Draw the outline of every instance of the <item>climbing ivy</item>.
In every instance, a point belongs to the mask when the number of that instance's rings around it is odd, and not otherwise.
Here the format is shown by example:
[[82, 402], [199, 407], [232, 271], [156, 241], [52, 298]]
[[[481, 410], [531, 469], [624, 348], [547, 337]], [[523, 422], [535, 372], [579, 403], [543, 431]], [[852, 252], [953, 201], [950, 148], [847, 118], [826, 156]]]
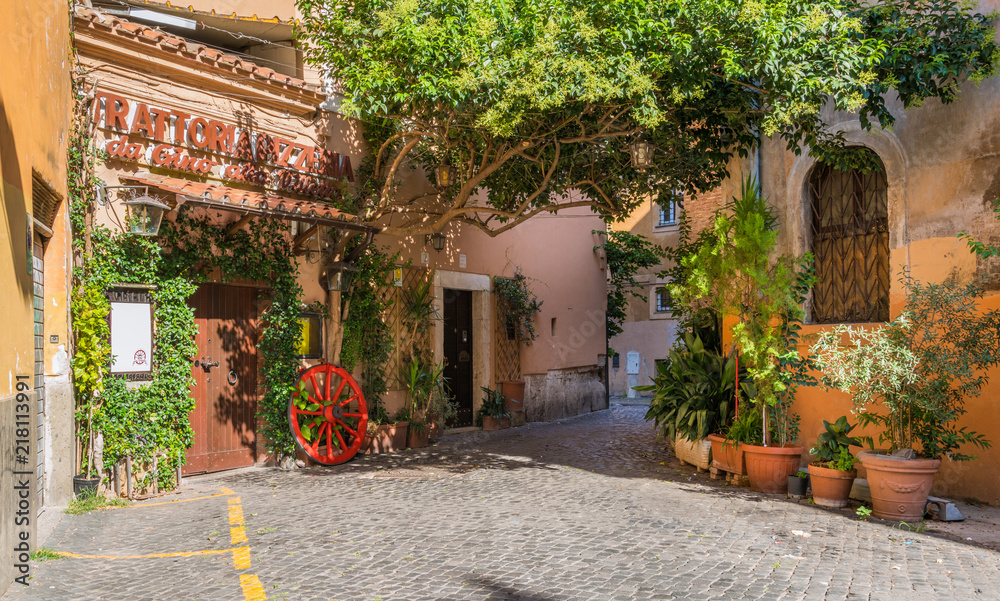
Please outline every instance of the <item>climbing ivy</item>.
[[388, 255], [387, 250], [371, 245], [354, 261], [355, 272], [352, 285], [342, 301], [349, 304], [350, 308], [344, 327], [344, 340], [340, 358], [342, 366], [350, 372], [360, 363], [362, 370], [360, 383], [372, 423], [388, 422], [388, 417], [381, 396], [388, 391], [387, 373], [385, 368], [394, 349], [394, 339], [392, 329], [382, 317], [394, 302], [383, 293], [384, 287], [390, 282], [393, 270], [399, 259], [399, 253]]

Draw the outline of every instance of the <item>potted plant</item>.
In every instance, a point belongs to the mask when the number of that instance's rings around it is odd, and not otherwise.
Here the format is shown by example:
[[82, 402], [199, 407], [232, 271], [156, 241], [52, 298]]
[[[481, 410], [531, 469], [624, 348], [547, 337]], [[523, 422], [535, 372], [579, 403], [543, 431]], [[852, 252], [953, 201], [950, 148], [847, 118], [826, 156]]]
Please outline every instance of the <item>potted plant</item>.
[[943, 456], [959, 462], [975, 458], [960, 451], [966, 443], [985, 449], [990, 443], [983, 436], [955, 424], [966, 411], [965, 401], [979, 395], [988, 378], [986, 369], [1000, 362], [996, 349], [1000, 346], [1000, 310], [978, 311], [978, 302], [986, 291], [981, 279], [961, 285], [951, 278], [940, 284], [922, 284], [904, 271], [900, 280], [906, 292], [906, 304], [898, 317], [881, 327], [839, 326], [820, 336], [812, 348], [816, 364], [823, 370], [822, 384], [851, 394], [860, 425], [879, 427], [879, 445], [889, 444], [887, 449], [875, 451], [872, 436], [858, 437], [874, 450], [860, 452], [857, 457], [865, 468], [872, 495], [874, 516], [886, 519], [913, 521], [922, 519], [927, 498]]
[[[540, 309], [542, 303], [532, 291], [527, 278], [518, 267], [515, 271], [513, 277], [492, 277], [492, 292], [498, 297], [498, 317], [503, 321], [509, 338], [528, 345], [538, 337], [533, 323], [535, 315]], [[514, 413], [524, 411], [524, 398], [525, 382], [521, 379], [500, 381], [500, 390], [507, 400], [507, 412]]]
[[481, 422], [483, 430], [487, 431], [504, 429], [510, 427], [510, 416], [505, 406], [505, 399], [498, 386], [495, 390], [487, 387], [481, 387], [485, 395], [478, 412], [478, 421]]
[[850, 446], [860, 446], [860, 441], [848, 435], [856, 426], [849, 423], [846, 416], [841, 416], [833, 423], [824, 420], [824, 431], [818, 436], [817, 443], [809, 452], [818, 458], [810, 465], [809, 471], [811, 478], [814, 503], [821, 506], [839, 508], [847, 505], [856, 472], [854, 468], [856, 460], [850, 451]]
[[379, 454], [405, 449], [409, 422], [404, 408], [394, 416], [390, 416], [381, 404], [380, 404], [373, 407], [374, 411], [370, 411], [366, 433], [362, 443], [361, 449], [368, 453]]
[[806, 494], [809, 482], [810, 473], [805, 469], [800, 469], [794, 475], [788, 476], [788, 495], [794, 498], [803, 498]]
[[709, 434], [719, 431], [732, 420], [734, 395], [736, 384], [736, 358], [723, 356], [716, 320], [712, 318], [693, 327], [682, 335], [681, 340], [664, 361], [658, 362], [657, 374], [653, 379], [653, 384], [635, 387], [637, 391], [654, 393], [645, 420], [653, 422], [658, 434], [674, 442], [675, 455], [683, 462], [694, 465], [701, 469], [709, 469], [714, 448]]
[[708, 241], [682, 260], [682, 268], [688, 272], [682, 283], [671, 287], [672, 296], [690, 304], [707, 304], [719, 314], [735, 316], [737, 320], [731, 331], [733, 346], [732, 352], [746, 368], [749, 381], [741, 384], [734, 401], [744, 398], [753, 409], [738, 407], [737, 413], [753, 410], [761, 415], [760, 445], [744, 444], [748, 476], [752, 490], [769, 493], [784, 493], [787, 489], [787, 477], [798, 472], [804, 448], [794, 443], [798, 432], [797, 417], [790, 410], [792, 392], [804, 373], [804, 359], [795, 351], [802, 312], [802, 299], [814, 280], [811, 254], [797, 259], [788, 255], [774, 256], [777, 239], [777, 215], [759, 193], [756, 183], [749, 179], [744, 182], [741, 194], [715, 213], [714, 228]]
[[416, 356], [411, 358], [405, 368], [403, 381], [401, 383], [406, 393], [406, 402], [405, 409], [409, 418], [409, 423], [407, 435], [407, 446], [414, 448], [426, 447], [429, 443], [430, 429], [432, 421], [429, 417], [434, 399], [438, 397], [446, 397], [444, 371], [444, 363], [435, 364], [423, 361]]
[[73, 380], [77, 395], [76, 417], [77, 435], [83, 442], [83, 450], [80, 467], [82, 472], [73, 478], [75, 494], [96, 494], [101, 481], [101, 476], [96, 467], [95, 454], [95, 414], [101, 410], [99, 401], [111, 363], [110, 330], [108, 318], [110, 311], [110, 302], [100, 286], [93, 284], [77, 286], [74, 291], [71, 307], [76, 348], [72, 362]]

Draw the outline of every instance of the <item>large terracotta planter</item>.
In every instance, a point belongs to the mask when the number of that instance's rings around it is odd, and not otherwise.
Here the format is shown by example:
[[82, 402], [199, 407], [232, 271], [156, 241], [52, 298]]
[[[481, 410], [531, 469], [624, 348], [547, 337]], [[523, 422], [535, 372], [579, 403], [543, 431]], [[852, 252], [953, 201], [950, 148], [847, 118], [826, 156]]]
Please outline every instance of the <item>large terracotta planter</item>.
[[419, 431], [411, 425], [407, 428], [406, 441], [406, 446], [410, 448], [421, 448], [429, 446], [430, 426], [425, 424]]
[[738, 475], [746, 475], [745, 455], [742, 443], [736, 443], [732, 441], [728, 441], [722, 436], [715, 434], [711, 434], [706, 438], [711, 442], [712, 458], [712, 465], [715, 469]]
[[834, 508], [838, 508], [847, 506], [853, 482], [856, 476], [856, 471], [843, 471], [829, 468], [816, 464], [811, 464], [808, 469], [814, 501], [817, 505]]
[[935, 459], [906, 459], [862, 450], [857, 456], [866, 470], [873, 504], [873, 513], [876, 517], [889, 520], [914, 522], [923, 519], [925, 505], [933, 483], [934, 477], [940, 467], [942, 461]]
[[377, 426], [374, 432], [367, 433], [363, 440], [361, 449], [368, 453], [387, 453], [402, 450], [406, 447], [406, 443], [408, 427], [408, 422], [399, 422], [395, 424], [384, 424]]
[[701, 470], [707, 470], [711, 465], [711, 459], [712, 443], [707, 439], [700, 439], [692, 441], [686, 438], [677, 437], [674, 442], [674, 455], [683, 463], [693, 465]]
[[768, 447], [752, 445], [743, 445], [745, 455], [747, 475], [749, 479], [751, 489], [758, 492], [773, 494], [785, 494], [787, 490], [787, 477], [796, 474], [799, 469], [804, 448], [800, 446], [772, 446]]
[[520, 380], [509, 380], [500, 382], [501, 389], [501, 393], [505, 398], [504, 404], [506, 410], [510, 413], [523, 412], [524, 408], [524, 400], [525, 382]]
[[483, 430], [486, 431], [491, 431], [505, 429], [510, 427], [510, 418], [499, 418], [487, 416], [482, 416]]

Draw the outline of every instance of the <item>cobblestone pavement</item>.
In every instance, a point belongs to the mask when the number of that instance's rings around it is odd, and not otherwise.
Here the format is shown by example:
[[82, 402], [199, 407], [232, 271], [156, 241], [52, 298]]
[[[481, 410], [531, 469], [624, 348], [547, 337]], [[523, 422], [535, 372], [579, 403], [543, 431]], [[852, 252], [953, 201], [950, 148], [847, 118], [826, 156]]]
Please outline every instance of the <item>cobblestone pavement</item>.
[[245, 470], [191, 481], [178, 493], [125, 508], [64, 517], [45, 546], [79, 555], [32, 565], [31, 587], [13, 586], [3, 601], [232, 600], [258, 599], [367, 601], [382, 600], [459, 600], [804, 599], [873, 599], [877, 600], [1000, 599], [1000, 556], [996, 552], [855, 518], [848, 512], [829, 511], [714, 483], [675, 462], [642, 419], [644, 407], [616, 406], [610, 410], [551, 424], [535, 424], [508, 431], [450, 436], [428, 449], [360, 459], [336, 468], [312, 468], [287, 472], [271, 469]]

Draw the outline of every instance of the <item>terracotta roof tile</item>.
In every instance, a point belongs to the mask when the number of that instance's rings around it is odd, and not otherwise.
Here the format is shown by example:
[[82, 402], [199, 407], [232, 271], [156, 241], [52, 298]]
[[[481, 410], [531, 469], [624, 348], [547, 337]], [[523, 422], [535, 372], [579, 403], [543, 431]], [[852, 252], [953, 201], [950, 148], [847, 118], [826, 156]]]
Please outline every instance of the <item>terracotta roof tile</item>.
[[255, 64], [242, 58], [219, 51], [193, 41], [171, 36], [160, 30], [146, 27], [115, 16], [107, 15], [97, 10], [77, 5], [74, 10], [76, 19], [83, 21], [83, 26], [111, 32], [121, 37], [155, 45], [159, 50], [195, 60], [202, 64], [208, 64], [223, 70], [233, 72], [251, 73], [272, 84], [287, 88], [294, 88], [319, 97], [324, 97], [320, 87], [295, 77], [277, 74], [272, 70]]
[[312, 221], [322, 225], [361, 230], [369, 230], [373, 228], [357, 223], [357, 217], [339, 210], [322, 202], [298, 199], [282, 196], [266, 190], [252, 191], [228, 187], [220, 184], [200, 182], [186, 179], [156, 174], [142, 173], [134, 175], [121, 175], [122, 179], [156, 188], [168, 194], [179, 195], [178, 201], [186, 201], [211, 207], [215, 209], [244, 213], [260, 213], [264, 216], [288, 220]]

